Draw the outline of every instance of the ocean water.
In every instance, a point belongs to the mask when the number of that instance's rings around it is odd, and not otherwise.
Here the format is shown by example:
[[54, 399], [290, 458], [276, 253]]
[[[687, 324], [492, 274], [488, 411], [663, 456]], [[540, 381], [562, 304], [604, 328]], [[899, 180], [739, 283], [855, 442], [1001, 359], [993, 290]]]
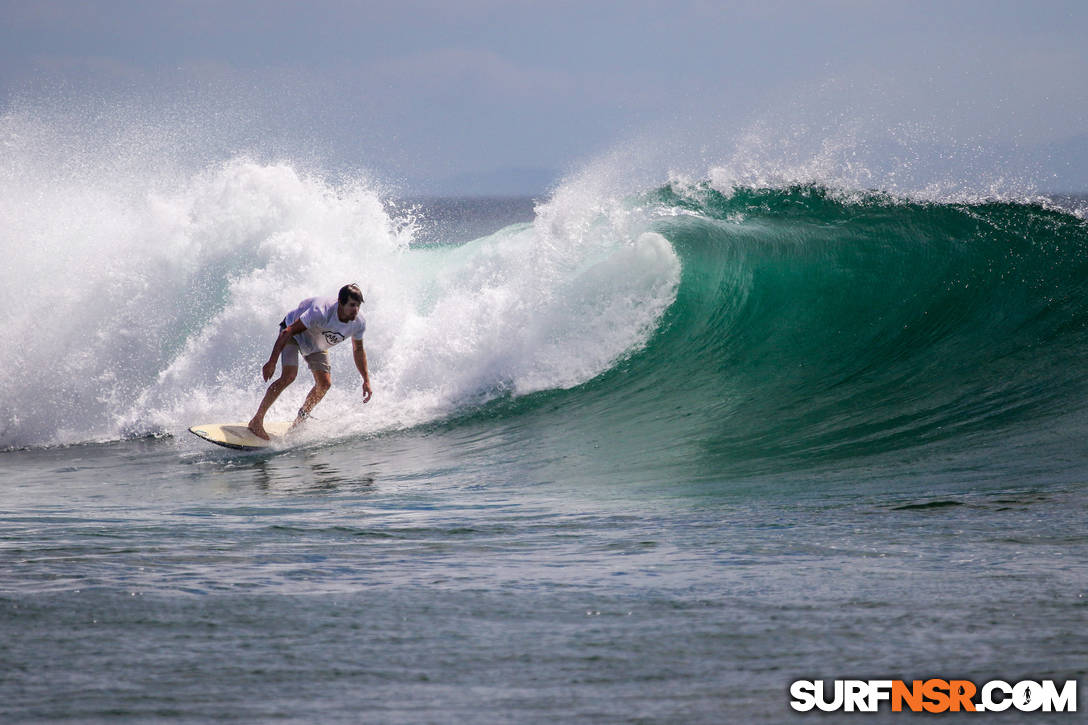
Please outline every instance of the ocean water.
[[[1085, 679], [1088, 675], [1088, 366], [1088, 231], [1082, 198], [888, 193], [807, 178], [743, 184], [716, 171], [616, 193], [590, 176], [569, 180], [542, 199], [399, 200], [360, 178], [330, 178], [290, 163], [234, 157], [190, 170], [110, 157], [72, 165], [10, 134], [0, 197], [0, 296], [11, 342], [0, 379], [0, 714], [3, 722], [419, 722], [772, 723], [813, 718], [790, 710], [788, 688], [794, 679]], [[259, 373], [284, 311], [306, 295], [330, 293], [351, 280], [363, 286], [375, 399], [365, 407], [348, 353], [333, 350], [333, 388], [297, 441], [257, 455], [214, 448], [185, 432], [194, 423], [248, 419], [264, 391]], [[289, 419], [308, 387], [296, 382], [269, 416]]]

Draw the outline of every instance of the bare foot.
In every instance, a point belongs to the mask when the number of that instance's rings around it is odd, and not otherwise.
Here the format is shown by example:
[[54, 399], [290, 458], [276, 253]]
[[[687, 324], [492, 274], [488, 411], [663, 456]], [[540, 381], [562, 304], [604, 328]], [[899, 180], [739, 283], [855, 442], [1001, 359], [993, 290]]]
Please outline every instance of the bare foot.
[[270, 440], [270, 435], [264, 430], [263, 421], [259, 421], [255, 418], [250, 421], [247, 427], [253, 434], [265, 440]]
[[294, 432], [297, 429], [302, 427], [305, 422], [311, 418], [310, 413], [304, 413], [300, 410], [296, 418], [289, 428], [288, 433]]

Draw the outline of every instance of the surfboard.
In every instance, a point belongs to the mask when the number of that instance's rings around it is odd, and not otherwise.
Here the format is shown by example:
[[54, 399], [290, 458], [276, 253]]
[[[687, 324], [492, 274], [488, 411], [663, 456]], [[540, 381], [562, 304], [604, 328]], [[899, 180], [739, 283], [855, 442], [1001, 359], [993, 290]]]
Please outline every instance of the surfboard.
[[247, 451], [259, 450], [270, 447], [280, 438], [286, 434], [291, 425], [290, 421], [265, 422], [265, 429], [273, 439], [266, 440], [255, 435], [248, 428], [246, 423], [216, 423], [196, 425], [189, 428], [189, 432], [206, 441], [228, 448]]

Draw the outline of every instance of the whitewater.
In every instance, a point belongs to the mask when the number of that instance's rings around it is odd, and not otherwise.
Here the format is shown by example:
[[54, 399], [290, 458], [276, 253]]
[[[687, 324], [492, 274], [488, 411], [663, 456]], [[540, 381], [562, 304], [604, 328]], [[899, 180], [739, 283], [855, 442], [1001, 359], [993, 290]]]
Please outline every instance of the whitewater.
[[[442, 200], [406, 200], [365, 174], [252, 153], [165, 154], [162, 143], [107, 144], [12, 113], [0, 118], [0, 296], [9, 344], [0, 373], [0, 713], [5, 721], [260, 722], [435, 722], [782, 722], [794, 719], [786, 694], [793, 679], [1086, 679], [1088, 411], [1088, 229], [1083, 198], [959, 186], [882, 184], [826, 143], [798, 163], [775, 163], [755, 154], [650, 178], [618, 155], [578, 171], [538, 200], [460, 200], [471, 235], [458, 234]], [[332, 349], [333, 388], [295, 443], [256, 455], [214, 448], [185, 433], [196, 422], [248, 420], [265, 389], [259, 374], [288, 308], [352, 281], [362, 287], [374, 397], [366, 406], [345, 346]], [[289, 419], [308, 388], [299, 378], [268, 416]]]
[[[366, 295], [372, 365], [383, 392], [363, 421], [349, 399], [334, 395], [322, 408], [351, 432], [417, 425], [501, 395], [571, 387], [592, 378], [645, 339], [674, 294], [680, 266], [669, 244], [655, 232], [632, 232], [619, 213], [598, 220], [582, 210], [542, 209], [536, 222], [456, 248], [412, 247], [412, 216], [392, 217], [375, 191], [358, 181], [335, 185], [284, 164], [263, 164], [239, 157], [161, 188], [154, 178], [125, 179], [126, 189], [102, 185], [83, 176], [31, 180], [9, 169], [13, 187], [5, 197], [5, 248], [20, 251], [5, 271], [3, 304], [12, 314], [16, 337], [36, 342], [19, 348], [0, 389], [8, 405], [0, 443], [7, 446], [51, 445], [182, 431], [188, 421], [230, 419], [253, 407], [262, 387], [258, 371], [284, 312], [304, 297], [359, 279]], [[15, 372], [37, 370], [34, 386]]]

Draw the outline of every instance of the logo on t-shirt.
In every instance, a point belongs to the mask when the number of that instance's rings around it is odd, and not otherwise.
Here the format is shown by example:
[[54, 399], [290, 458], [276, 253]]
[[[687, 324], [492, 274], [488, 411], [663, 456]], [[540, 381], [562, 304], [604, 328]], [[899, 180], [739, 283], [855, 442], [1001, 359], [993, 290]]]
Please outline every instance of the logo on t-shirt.
[[338, 331], [324, 330], [324, 336], [329, 345], [336, 345], [346, 337]]

